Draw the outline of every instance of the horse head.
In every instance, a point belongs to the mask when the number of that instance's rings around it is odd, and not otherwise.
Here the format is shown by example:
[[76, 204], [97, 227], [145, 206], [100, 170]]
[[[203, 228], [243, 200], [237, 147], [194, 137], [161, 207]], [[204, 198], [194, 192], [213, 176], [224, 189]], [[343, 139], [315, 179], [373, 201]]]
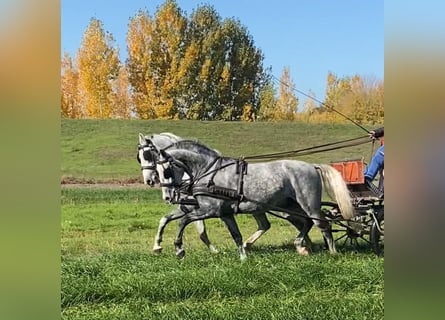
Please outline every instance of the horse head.
[[160, 183], [158, 172], [156, 170], [156, 163], [159, 153], [160, 149], [170, 145], [175, 142], [180, 141], [182, 138], [171, 133], [165, 132], [166, 133], [154, 134], [149, 136], [139, 133], [139, 137], [138, 152], [136, 157], [141, 166], [144, 184], [152, 187], [156, 184]]
[[[189, 171], [185, 165], [180, 161], [175, 159], [168, 153], [162, 149], [159, 152], [158, 158], [156, 162], [156, 170], [158, 174], [159, 179], [162, 192], [162, 197], [165, 202], [171, 203], [179, 200], [180, 193], [180, 189], [183, 184], [184, 174]], [[191, 176], [189, 172], [188, 176]]]
[[159, 152], [152, 140], [146, 136], [140, 133], [139, 136], [138, 152], [136, 157], [141, 167], [144, 185], [145, 184], [152, 187], [157, 183], [159, 183], [159, 179], [158, 175], [156, 171], [156, 162], [157, 156]]

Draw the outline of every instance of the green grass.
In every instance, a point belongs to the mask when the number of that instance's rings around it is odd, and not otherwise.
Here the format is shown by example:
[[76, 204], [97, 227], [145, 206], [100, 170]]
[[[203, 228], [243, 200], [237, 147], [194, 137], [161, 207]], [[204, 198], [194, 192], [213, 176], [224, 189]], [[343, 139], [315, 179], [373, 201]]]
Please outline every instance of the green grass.
[[[312, 124], [289, 122], [273, 123], [215, 122], [193, 121], [130, 120], [62, 120], [61, 127], [61, 157], [62, 161], [61, 170], [62, 179], [66, 181], [107, 181], [114, 180], [141, 181], [140, 172], [136, 157], [136, 146], [138, 142], [138, 133], [150, 134], [164, 132], [171, 132], [185, 138], [197, 139], [227, 156], [237, 157], [293, 150], [335, 142], [365, 135], [363, 131], [352, 124]], [[371, 144], [364, 145], [299, 157], [300, 160], [317, 163], [327, 163], [338, 160], [363, 158], [368, 162], [372, 153]]]
[[[221, 251], [217, 254], [211, 254], [198, 238], [193, 226], [187, 227], [184, 239], [184, 247], [187, 252], [185, 259], [180, 261], [175, 258], [172, 242], [175, 233], [176, 222], [167, 226], [164, 239], [164, 252], [158, 256], [151, 253], [151, 247], [160, 217], [174, 208], [160, 202], [160, 191], [156, 189], [124, 188], [62, 188], [61, 201], [61, 236], [62, 290], [61, 297], [62, 319], [265, 319], [383, 319], [383, 258], [376, 257], [369, 249], [358, 252], [340, 248], [341, 253], [333, 257], [324, 250], [318, 250], [310, 257], [297, 256], [292, 246], [295, 229], [284, 221], [271, 217], [272, 227], [257, 243], [245, 262], [240, 262], [234, 243], [220, 220], [216, 219], [207, 220], [206, 224], [210, 239]], [[249, 215], [241, 215], [236, 217], [245, 238], [257, 228], [254, 221]], [[322, 244], [319, 231], [314, 228], [310, 237], [318, 244]]]

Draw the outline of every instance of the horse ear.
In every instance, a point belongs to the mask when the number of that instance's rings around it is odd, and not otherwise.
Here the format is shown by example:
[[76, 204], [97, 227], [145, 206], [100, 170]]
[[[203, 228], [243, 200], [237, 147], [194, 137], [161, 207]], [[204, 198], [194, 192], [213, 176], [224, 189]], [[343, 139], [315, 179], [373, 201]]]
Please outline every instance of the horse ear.
[[141, 133], [139, 133], [139, 143], [140, 145], [144, 145], [146, 143], [145, 139], [146, 140], [144, 135]]
[[167, 153], [162, 149], [159, 150], [161, 156], [164, 158], [167, 158]]

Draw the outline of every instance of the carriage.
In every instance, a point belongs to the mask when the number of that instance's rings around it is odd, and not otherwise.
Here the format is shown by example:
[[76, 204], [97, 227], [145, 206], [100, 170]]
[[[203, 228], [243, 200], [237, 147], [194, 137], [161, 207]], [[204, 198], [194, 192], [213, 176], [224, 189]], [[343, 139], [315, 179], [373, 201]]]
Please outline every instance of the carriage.
[[[224, 221], [238, 247], [241, 259], [246, 259], [246, 251], [270, 226], [266, 213], [285, 219], [295, 226], [299, 232], [294, 243], [299, 254], [309, 254], [305, 247], [310, 247], [311, 243], [308, 233], [314, 223], [318, 226], [330, 253], [336, 253], [335, 243], [352, 244], [356, 248], [365, 243], [370, 244], [376, 254], [383, 255], [384, 251], [384, 202], [369, 191], [364, 182], [363, 170], [364, 164], [363, 160], [351, 160], [331, 163], [330, 165], [312, 164], [301, 161], [282, 159], [290, 156], [331, 150], [342, 147], [337, 143], [322, 145], [322, 149], [314, 150], [318, 146], [290, 152], [239, 158], [224, 157], [218, 152], [196, 141], [182, 139], [171, 134], [156, 136], [166, 143], [163, 148], [155, 141], [156, 135], [151, 137], [140, 135], [138, 157], [144, 177], [144, 182], [151, 186], [156, 179], [161, 186], [163, 200], [179, 204], [179, 208], [161, 219], [153, 250], [160, 253], [163, 229], [172, 220], [181, 219], [175, 240], [176, 255], [180, 258], [185, 257], [182, 242], [184, 228], [191, 222], [202, 223], [198, 228], [201, 240], [212, 250], [202, 220], [217, 217]], [[258, 224], [258, 230], [243, 243], [241, 235], [233, 215], [239, 213], [251, 213]], [[367, 136], [348, 140], [349, 145], [361, 144]], [[262, 186], [266, 180], [276, 184], [268, 191]], [[322, 192], [327, 191], [333, 202], [323, 201]], [[266, 158], [280, 160], [254, 163]], [[249, 163], [245, 160], [255, 160]], [[271, 195], [270, 190], [275, 190]]]
[[[331, 220], [333, 227], [333, 233], [337, 234], [334, 240], [342, 245], [351, 245], [356, 249], [366, 244], [370, 245], [375, 254], [382, 256], [384, 255], [384, 200], [376, 196], [365, 184], [364, 173], [363, 175], [365, 164], [363, 159], [342, 160], [330, 164], [339, 171], [347, 184], [352, 196], [354, 206], [356, 210], [356, 215], [353, 219], [347, 220], [342, 219], [338, 206], [335, 202], [324, 201], [322, 204], [326, 217]], [[380, 174], [378, 189], [383, 190], [383, 170]]]

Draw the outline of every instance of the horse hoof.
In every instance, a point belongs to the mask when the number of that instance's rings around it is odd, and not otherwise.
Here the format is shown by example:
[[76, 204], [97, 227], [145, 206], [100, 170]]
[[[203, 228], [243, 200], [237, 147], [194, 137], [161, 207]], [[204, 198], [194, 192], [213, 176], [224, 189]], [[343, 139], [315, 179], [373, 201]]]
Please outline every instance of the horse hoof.
[[181, 260], [182, 259], [185, 257], [185, 250], [181, 249], [176, 252], [176, 257]]
[[304, 256], [308, 256], [310, 254], [307, 248], [301, 247], [303, 248], [297, 248], [297, 253], [300, 255]]
[[162, 247], [158, 246], [160, 247], [154, 247], [153, 249], [153, 253], [158, 255], [161, 254], [162, 250]]
[[209, 248], [209, 249], [212, 254], [216, 254], [220, 252], [214, 247], [215, 246], [210, 245]]
[[247, 242], [243, 244], [243, 248], [248, 251], [249, 250], [251, 249], [253, 244], [251, 243], [247, 243]]

